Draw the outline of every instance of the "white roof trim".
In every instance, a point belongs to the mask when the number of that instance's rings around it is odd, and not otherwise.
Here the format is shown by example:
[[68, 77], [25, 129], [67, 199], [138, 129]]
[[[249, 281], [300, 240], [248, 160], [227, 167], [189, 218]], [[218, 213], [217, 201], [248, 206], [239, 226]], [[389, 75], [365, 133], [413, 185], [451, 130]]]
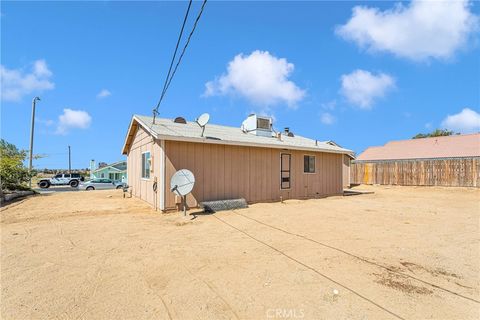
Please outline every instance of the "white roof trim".
[[276, 149], [295, 150], [342, 154], [347, 154], [353, 158], [353, 151], [347, 149], [339, 150], [326, 149], [319, 146], [314, 147], [289, 145], [271, 144], [250, 142], [245, 142], [229, 140], [221, 140], [209, 139], [205, 137], [190, 137], [170, 135], [160, 134], [156, 132], [141, 119], [135, 115], [134, 115], [128, 129], [123, 148], [121, 153], [126, 154], [127, 141], [134, 122], [135, 120], [140, 125], [153, 137], [158, 140], [182, 141], [186, 142], [207, 143], [211, 144], [230, 145], [251, 147], [272, 148]]
[[164, 135], [158, 135], [156, 139], [164, 140], [177, 141], [189, 142], [204, 143], [226, 145], [230, 145], [251, 147], [272, 148], [276, 149], [293, 150], [311, 151], [322, 152], [335, 153], [346, 154], [346, 152], [334, 150], [324, 149], [319, 147], [315, 148], [303, 147], [274, 145], [270, 145], [258, 143], [247, 143], [235, 141], [221, 140], [210, 139], [198, 137], [199, 138], [191, 137], [183, 137]]
[[122, 150], [122, 154], [126, 154], [126, 150], [128, 138], [133, 125], [135, 121], [141, 125], [145, 130], [155, 138], [157, 139], [158, 134], [155, 132], [142, 121], [135, 115], [134, 115], [131, 120], [128, 128], [126, 136], [124, 142]]
[[127, 171], [125, 170], [121, 170], [112, 166], [113, 165], [108, 165], [100, 168], [96, 168], [98, 169], [93, 170], [93, 173], [109, 168], [113, 169], [117, 171], [122, 172]]

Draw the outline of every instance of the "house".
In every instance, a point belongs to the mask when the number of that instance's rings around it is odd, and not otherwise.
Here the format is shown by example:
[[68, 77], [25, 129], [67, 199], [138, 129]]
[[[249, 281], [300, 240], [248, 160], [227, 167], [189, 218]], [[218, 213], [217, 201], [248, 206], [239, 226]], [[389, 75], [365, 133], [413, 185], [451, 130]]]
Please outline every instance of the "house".
[[[106, 178], [117, 181], [127, 181], [127, 161], [119, 161], [114, 163], [110, 164], [103, 165], [96, 169], [91, 170], [90, 179], [102, 178]], [[91, 167], [94, 168], [94, 160], [92, 160]]]
[[[343, 177], [343, 188], [349, 188], [351, 187], [350, 174], [351, 176], [350, 169], [351, 165], [351, 161], [355, 159], [354, 155], [352, 153], [348, 153], [343, 155], [342, 173]], [[329, 141], [325, 141], [325, 143], [336, 146], [342, 148], [342, 147], [333, 141], [331, 140], [327, 140]]]
[[383, 146], [369, 147], [352, 162], [351, 169], [351, 179], [353, 184], [415, 185], [420, 186], [480, 186], [480, 133], [475, 134], [457, 135], [414, 139], [388, 142]]
[[352, 151], [335, 145], [298, 136], [286, 129], [281, 134], [273, 131], [271, 118], [251, 114], [243, 123], [241, 127], [232, 127], [209, 124], [202, 128], [195, 122], [187, 122], [183, 118], [171, 119], [156, 119], [154, 124], [153, 117], [134, 115], [129, 126], [122, 153], [127, 156], [128, 170], [128, 183], [132, 190], [132, 194], [148, 202], [156, 209], [165, 210], [174, 209], [181, 200], [170, 191], [170, 179], [177, 170], [188, 169], [195, 175], [195, 185], [187, 200], [189, 207], [198, 206], [202, 201], [244, 198], [250, 203], [276, 201], [283, 199], [304, 199], [343, 194], [343, 174], [342, 165], [345, 154], [353, 155]]

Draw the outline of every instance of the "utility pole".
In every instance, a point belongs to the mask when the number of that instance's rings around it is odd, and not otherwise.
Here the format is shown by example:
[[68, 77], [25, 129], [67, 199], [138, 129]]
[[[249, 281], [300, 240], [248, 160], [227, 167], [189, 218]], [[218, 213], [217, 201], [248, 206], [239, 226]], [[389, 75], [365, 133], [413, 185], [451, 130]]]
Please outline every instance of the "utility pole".
[[[30, 143], [29, 154], [29, 172], [31, 175], [32, 170], [33, 150], [34, 130], [35, 113], [36, 101], [40, 101], [41, 100], [38, 96], [33, 98], [32, 103], [32, 108], [31, 127]], [[29, 182], [29, 186], [31, 189], [32, 185], [32, 181], [31, 176]]]
[[69, 144], [68, 148], [69, 162], [69, 174], [71, 174], [71, 147]]

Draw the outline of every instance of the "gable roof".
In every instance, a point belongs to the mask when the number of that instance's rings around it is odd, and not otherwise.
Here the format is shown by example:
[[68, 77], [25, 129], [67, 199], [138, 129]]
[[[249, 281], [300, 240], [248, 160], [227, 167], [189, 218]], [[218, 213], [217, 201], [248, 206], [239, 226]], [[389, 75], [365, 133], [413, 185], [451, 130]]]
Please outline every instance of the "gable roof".
[[119, 161], [108, 165], [103, 167], [98, 168], [92, 171], [94, 172], [94, 173], [102, 170], [109, 169], [107, 168], [113, 169], [116, 171], [126, 171], [127, 167], [127, 164], [125, 160], [121, 161]]
[[299, 136], [290, 137], [282, 134], [280, 139], [273, 137], [265, 137], [243, 132], [239, 127], [233, 127], [210, 124], [206, 125], [203, 137], [201, 136], [202, 130], [197, 123], [188, 121], [186, 124], [176, 123], [170, 119], [160, 118], [156, 118], [154, 125], [152, 122], [154, 118], [147, 116], [134, 115], [131, 121], [122, 151], [126, 155], [134, 137], [136, 127], [140, 125], [156, 139], [204, 143], [247, 146], [311, 151], [335, 153], [348, 154], [353, 157], [354, 151], [324, 142], [314, 140]]
[[459, 135], [414, 139], [389, 142], [383, 146], [370, 147], [363, 152], [357, 157], [357, 161], [399, 160], [414, 159], [427, 159], [444, 158], [467, 157], [480, 157], [480, 133], [475, 134]]

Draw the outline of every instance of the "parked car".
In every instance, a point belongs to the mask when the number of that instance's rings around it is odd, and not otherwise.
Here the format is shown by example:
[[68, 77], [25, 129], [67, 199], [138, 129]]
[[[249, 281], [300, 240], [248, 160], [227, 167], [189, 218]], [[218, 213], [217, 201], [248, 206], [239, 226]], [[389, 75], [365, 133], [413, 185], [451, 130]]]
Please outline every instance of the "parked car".
[[120, 181], [114, 181], [110, 179], [100, 178], [98, 179], [94, 179], [80, 184], [79, 189], [88, 191], [93, 190], [117, 189], [121, 189], [125, 187], [127, 185], [126, 184]]
[[68, 185], [69, 185], [73, 188], [75, 188], [79, 186], [80, 182], [84, 181], [84, 177], [82, 176], [78, 173], [65, 173], [63, 174], [58, 174], [51, 178], [40, 179], [37, 183], [38, 186], [43, 189], [48, 188], [51, 186]]

